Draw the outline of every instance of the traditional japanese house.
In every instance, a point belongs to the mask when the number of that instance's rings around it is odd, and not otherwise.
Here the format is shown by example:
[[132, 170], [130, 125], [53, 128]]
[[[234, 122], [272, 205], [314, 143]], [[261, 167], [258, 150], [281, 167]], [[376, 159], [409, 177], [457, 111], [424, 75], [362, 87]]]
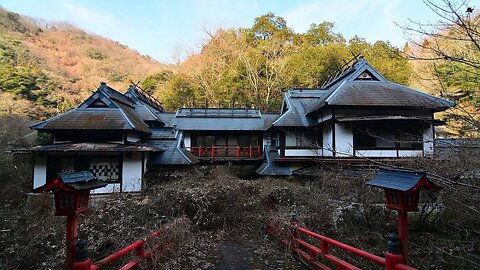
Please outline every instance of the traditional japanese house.
[[290, 165], [309, 162], [335, 158], [347, 159], [364, 158], [395, 158], [432, 155], [434, 148], [435, 126], [444, 123], [434, 118], [434, 113], [443, 111], [455, 105], [455, 103], [388, 81], [363, 58], [359, 58], [319, 89], [290, 89], [285, 95], [280, 117], [273, 124], [277, 139], [275, 147], [269, 150], [271, 157], [258, 172], [262, 174], [268, 174], [268, 165], [274, 166], [274, 162]]
[[97, 190], [94, 192], [105, 193], [120, 191], [140, 191], [142, 187], [142, 181], [146, 166], [147, 159], [149, 154], [162, 151], [162, 148], [141, 143], [141, 141], [152, 134], [150, 127], [164, 124], [156, 114], [163, 110], [160, 105], [133, 88], [124, 95], [102, 83], [98, 89], [84, 102], [74, 109], [42, 122], [34, 124], [30, 127], [42, 133], [51, 133], [51, 140], [49, 144], [37, 146], [26, 150], [33, 153], [34, 164], [33, 189], [41, 186], [53, 179], [57, 173], [74, 171], [89, 170], [98, 178], [108, 183], [106, 187]]
[[364, 158], [395, 158], [432, 155], [434, 148], [435, 126], [443, 123], [434, 119], [434, 114], [454, 106], [452, 102], [388, 81], [363, 58], [359, 58], [336, 75], [320, 89], [291, 89], [286, 92], [280, 114], [263, 113], [257, 109], [245, 108], [182, 108], [175, 112], [165, 112], [159, 102], [133, 84], [124, 95], [103, 83], [87, 100], [72, 110], [31, 126], [39, 132], [51, 134], [51, 141], [47, 144], [20, 150], [34, 153], [33, 188], [42, 186], [60, 172], [88, 170], [109, 185], [95, 192], [138, 191], [142, 190], [144, 173], [149, 169], [170, 166], [186, 166], [201, 162], [247, 162], [260, 165], [257, 172], [262, 175], [290, 175], [298, 169], [305, 169], [310, 164], [324, 160], [352, 160]]

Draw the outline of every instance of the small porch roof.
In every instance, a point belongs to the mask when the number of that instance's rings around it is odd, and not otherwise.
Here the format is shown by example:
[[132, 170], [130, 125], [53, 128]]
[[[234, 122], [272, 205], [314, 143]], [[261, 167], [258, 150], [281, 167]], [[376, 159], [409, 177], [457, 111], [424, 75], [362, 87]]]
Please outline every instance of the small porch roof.
[[424, 187], [427, 189], [439, 189], [440, 187], [436, 185], [427, 178], [425, 171], [417, 171], [384, 167], [380, 167], [378, 174], [374, 178], [367, 182], [367, 185], [383, 188], [401, 191], [406, 192], [404, 191], [415, 190]]
[[44, 152], [160, 152], [164, 150], [158, 147], [139, 144], [125, 144], [103, 143], [61, 143], [57, 144], [42, 145], [36, 146], [29, 148], [16, 149], [12, 150], [12, 153], [21, 153]]

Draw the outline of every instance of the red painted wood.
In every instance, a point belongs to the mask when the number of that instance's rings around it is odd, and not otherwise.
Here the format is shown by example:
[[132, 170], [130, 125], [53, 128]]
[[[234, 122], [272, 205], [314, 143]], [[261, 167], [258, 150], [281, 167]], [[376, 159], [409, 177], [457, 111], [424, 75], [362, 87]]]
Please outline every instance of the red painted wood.
[[66, 260], [65, 264], [69, 270], [73, 267], [73, 260], [75, 252], [75, 247], [77, 235], [78, 216], [75, 212], [74, 214], [71, 214], [67, 215], [66, 241]]
[[325, 242], [331, 245], [342, 249], [350, 252], [356, 255], [366, 259], [373, 262], [381, 265], [385, 265], [385, 259], [383, 258], [367, 252], [353, 247], [332, 239], [316, 233], [310, 231], [300, 227], [299, 226], [296, 230], [302, 233], [311, 237], [316, 238]]
[[402, 263], [407, 263], [408, 245], [408, 227], [407, 212], [403, 211], [398, 211], [397, 216], [398, 214], [398, 223], [397, 221], [398, 227], [398, 234], [400, 242], [401, 252], [403, 259]]

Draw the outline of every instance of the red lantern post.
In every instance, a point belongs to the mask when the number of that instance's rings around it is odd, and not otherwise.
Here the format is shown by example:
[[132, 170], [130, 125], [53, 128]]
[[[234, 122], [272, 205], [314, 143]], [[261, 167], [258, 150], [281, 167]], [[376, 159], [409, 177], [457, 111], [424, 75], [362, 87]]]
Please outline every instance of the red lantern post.
[[378, 173], [374, 178], [367, 182], [367, 184], [385, 189], [386, 208], [398, 211], [397, 212], [397, 219], [398, 233], [400, 241], [400, 247], [403, 260], [403, 263], [407, 264], [408, 250], [408, 212], [414, 212], [418, 211], [418, 205], [419, 201], [420, 189], [437, 190], [441, 188], [432, 182], [426, 177], [426, 172], [387, 168], [381, 167]]
[[55, 179], [36, 189], [35, 192], [48, 192], [52, 191], [54, 193], [55, 209], [56, 207], [55, 216], [67, 216], [66, 241], [66, 265], [69, 269], [71, 268], [75, 251], [75, 242], [77, 235], [78, 213], [84, 212], [88, 209], [88, 205], [90, 190], [106, 186], [106, 183], [94, 177], [92, 173], [88, 171], [81, 171], [83, 172], [63, 173], [59, 173]]

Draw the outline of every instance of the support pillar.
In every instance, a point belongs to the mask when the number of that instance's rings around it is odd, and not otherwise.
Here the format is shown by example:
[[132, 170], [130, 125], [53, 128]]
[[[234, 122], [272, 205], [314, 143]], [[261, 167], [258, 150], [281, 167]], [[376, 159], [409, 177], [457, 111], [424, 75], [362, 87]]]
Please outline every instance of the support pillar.
[[71, 269], [72, 268], [74, 253], [75, 255], [75, 241], [76, 243], [77, 233], [78, 215], [76, 213], [67, 215], [67, 220], [66, 241], [66, 259], [65, 264], [67, 269]]
[[407, 258], [408, 250], [408, 227], [407, 212], [405, 211], [398, 211], [398, 231], [400, 243], [401, 254], [403, 259], [402, 263], [407, 265], [407, 261], [408, 257]]

